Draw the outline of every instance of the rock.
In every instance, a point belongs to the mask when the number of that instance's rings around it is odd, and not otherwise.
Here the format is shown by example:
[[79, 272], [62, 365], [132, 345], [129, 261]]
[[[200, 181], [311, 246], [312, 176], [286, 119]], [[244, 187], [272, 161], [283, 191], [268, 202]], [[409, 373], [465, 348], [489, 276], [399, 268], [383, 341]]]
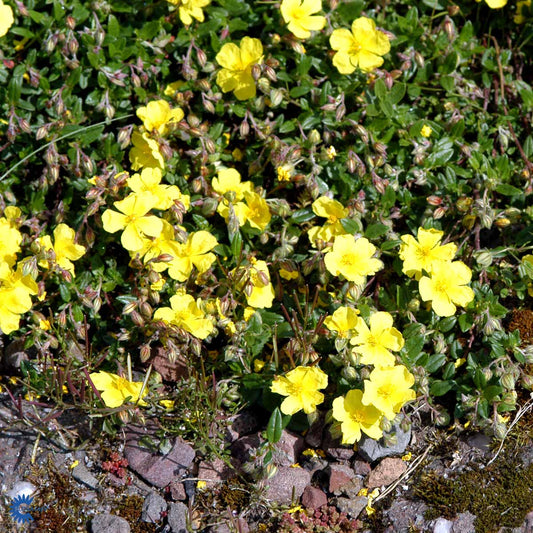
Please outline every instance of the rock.
[[384, 516], [390, 521], [391, 525], [386, 531], [397, 533], [408, 533], [415, 527], [422, 531], [427, 530], [426, 525], [425, 514], [428, 508], [426, 504], [422, 502], [417, 502], [404, 499], [395, 499], [389, 508], [383, 512]]
[[187, 525], [188, 509], [186, 505], [180, 502], [175, 503], [170, 503], [167, 518], [171, 533], [187, 533]]
[[107, 514], [98, 514], [91, 521], [91, 529], [92, 533], [130, 533], [130, 526], [126, 520], [118, 516]]
[[347, 447], [342, 445], [340, 439], [333, 439], [328, 431], [326, 431], [322, 444], [322, 449], [331, 457], [339, 461], [349, 462], [354, 455], [354, 451], [352, 447]]
[[367, 462], [359, 460], [355, 460], [352, 465], [352, 468], [355, 474], [362, 477], [366, 477], [371, 471], [371, 467], [370, 466]]
[[85, 465], [84, 461], [82, 459], [72, 470], [72, 476], [75, 480], [91, 489], [96, 490], [99, 488], [99, 482], [97, 478], [89, 471]]
[[237, 469], [242, 465], [250, 460], [250, 452], [258, 448], [262, 442], [260, 433], [256, 433], [254, 434], [245, 436], [240, 438], [231, 445], [231, 454]]
[[260, 424], [257, 416], [252, 411], [244, 411], [230, 418], [231, 423], [226, 432], [226, 440], [232, 443], [244, 436], [252, 433], [258, 429]]
[[323, 439], [323, 435], [325, 424], [325, 413], [321, 412], [319, 416], [312, 424], [305, 436], [305, 443], [309, 446], [314, 448], [318, 448], [321, 446]]
[[356, 496], [358, 491], [363, 487], [360, 479], [355, 477], [352, 469], [348, 465], [338, 464], [331, 464], [326, 470], [329, 474], [329, 481], [328, 488], [329, 492], [337, 496], [343, 493], [349, 496]]
[[452, 533], [453, 524], [454, 523], [444, 518], [438, 518], [435, 522], [434, 526], [433, 527], [433, 533]]
[[199, 480], [207, 481], [207, 487], [212, 487], [226, 480], [230, 476], [232, 471], [222, 459], [217, 457], [212, 461], [201, 461], [198, 468], [198, 472], [197, 476]]
[[179, 353], [176, 362], [171, 362], [166, 352], [165, 348], [160, 346], [156, 348], [152, 348], [152, 357], [149, 362], [153, 365], [153, 369], [159, 373], [164, 381], [176, 382], [183, 377], [187, 377], [189, 374], [187, 363], [183, 355]]
[[398, 458], [384, 458], [381, 462], [369, 475], [367, 483], [368, 488], [371, 489], [385, 485], [389, 485], [395, 481], [407, 470], [407, 466], [405, 462]]
[[475, 533], [476, 529], [474, 523], [476, 519], [476, 516], [468, 512], [457, 515], [457, 516], [453, 521], [452, 533]]
[[328, 501], [326, 494], [320, 489], [312, 486], [306, 486], [301, 498], [301, 502], [303, 506], [309, 509], [318, 509], [324, 505], [327, 505]]
[[187, 470], [191, 465], [195, 457], [195, 452], [193, 448], [180, 438], [176, 438], [172, 447], [169, 453], [165, 455], [157, 453], [153, 453], [139, 444], [139, 440], [145, 435], [150, 434], [148, 428], [134, 426], [129, 429], [126, 435], [125, 457], [128, 461], [130, 468], [149, 483], [157, 487], [162, 488], [166, 486], [172, 481], [185, 475]]
[[533, 533], [533, 510], [526, 515], [522, 527], [522, 532], [525, 533]]
[[7, 496], [11, 499], [24, 496], [30, 496], [36, 492], [37, 487], [30, 482], [24, 481], [18, 481], [13, 485], [12, 489], [7, 492]]
[[411, 429], [410, 427], [406, 433], [402, 430], [399, 424], [394, 424], [393, 428], [396, 434], [397, 442], [394, 446], [387, 446], [383, 443], [383, 439], [377, 441], [364, 436], [358, 444], [358, 454], [364, 459], [369, 462], [373, 462], [381, 458], [397, 455], [402, 455], [405, 451], [411, 439]]
[[363, 496], [357, 496], [353, 498], [343, 497], [339, 497], [334, 500], [334, 503], [340, 512], [344, 512], [347, 516], [354, 519], [358, 517], [365, 508], [367, 504], [367, 498]]
[[141, 520], [145, 522], [154, 523], [160, 522], [162, 517], [162, 513], [166, 512], [167, 508], [167, 503], [164, 498], [155, 492], [151, 491], [145, 499], [142, 510], [141, 516]]
[[276, 444], [275, 450], [273, 454], [273, 461], [275, 465], [279, 467], [284, 466], [290, 466], [298, 462], [299, 456], [305, 447], [304, 438], [286, 430], [283, 430], [280, 439]]
[[268, 500], [281, 504], [290, 504], [300, 498], [306, 486], [310, 484], [311, 480], [311, 476], [310, 472], [302, 468], [280, 467], [274, 475], [274, 476], [262, 482], [262, 485], [266, 486], [264, 497]]
[[186, 500], [187, 496], [184, 485], [182, 482], [177, 481], [173, 481], [169, 486], [171, 496], [173, 500], [182, 501]]
[[467, 440], [468, 445], [479, 450], [483, 452], [490, 452], [490, 447], [492, 439], [486, 435], [482, 433], [476, 433], [476, 434], [469, 436]]
[[236, 533], [234, 532], [243, 533], [249, 533], [250, 530], [247, 522], [242, 518], [238, 518], [231, 522], [224, 522], [216, 525], [212, 527], [209, 531], [213, 533]]
[[19, 370], [21, 365], [22, 361], [28, 361], [29, 359], [28, 355], [24, 347], [24, 340], [15, 340], [5, 347], [3, 358], [3, 366], [7, 374], [14, 372]]

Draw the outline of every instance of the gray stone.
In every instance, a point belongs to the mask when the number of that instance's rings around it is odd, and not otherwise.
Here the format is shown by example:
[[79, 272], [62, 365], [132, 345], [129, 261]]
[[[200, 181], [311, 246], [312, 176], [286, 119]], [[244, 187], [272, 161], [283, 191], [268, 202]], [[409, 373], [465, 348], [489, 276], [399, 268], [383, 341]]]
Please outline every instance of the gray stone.
[[231, 522], [226, 521], [215, 525], [210, 529], [210, 533], [249, 533], [250, 530], [247, 522], [242, 518], [238, 518]]
[[416, 502], [405, 499], [398, 499], [393, 501], [389, 509], [385, 510], [383, 514], [390, 521], [391, 525], [387, 530], [396, 533], [408, 533], [412, 531], [412, 527], [416, 527], [422, 531], [426, 530], [426, 523], [425, 514], [428, 508], [426, 504], [422, 502]]
[[395, 481], [407, 470], [407, 466], [405, 462], [398, 458], [390, 458], [386, 457], [381, 462], [370, 474], [368, 478], [367, 485], [369, 489], [389, 485]]
[[460, 514], [454, 519], [452, 533], [475, 533], [476, 529], [474, 523], [476, 519], [476, 516], [468, 512]]
[[187, 533], [187, 525], [188, 509], [186, 505], [180, 502], [175, 503], [170, 503], [167, 517], [168, 521], [168, 525], [172, 533]]
[[80, 461], [72, 470], [72, 475], [75, 480], [84, 485], [94, 490], [98, 489], [99, 485], [98, 479], [88, 470], [83, 461]]
[[444, 518], [438, 518], [435, 522], [435, 523], [433, 527], [433, 533], [452, 533], [453, 523], [453, 522]]
[[358, 454], [364, 459], [369, 462], [373, 462], [381, 458], [397, 455], [402, 455], [405, 451], [411, 439], [411, 427], [405, 433], [398, 424], [394, 424], [393, 429], [395, 432], [397, 439], [397, 443], [392, 446], [386, 446], [383, 441], [383, 438], [377, 441], [364, 436], [358, 444]]
[[109, 514], [98, 514], [91, 521], [91, 533], [130, 533], [130, 526], [126, 520], [117, 516]]
[[175, 481], [169, 485], [171, 496], [173, 500], [184, 501], [187, 499], [187, 496], [183, 482]]
[[521, 533], [533, 533], [533, 511], [532, 511], [527, 514], [525, 518], [521, 529]]
[[167, 503], [164, 498], [155, 492], [151, 492], [146, 498], [144, 502], [142, 511], [141, 515], [141, 519], [145, 522], [153, 523], [157, 523], [161, 521], [161, 517], [162, 513], [166, 512], [167, 508]]
[[216, 485], [228, 479], [232, 471], [222, 459], [217, 457], [211, 461], [201, 461], [198, 467], [197, 479], [207, 482], [207, 487], [211, 488]]
[[353, 498], [343, 497], [339, 497], [334, 500], [336, 506], [340, 512], [344, 512], [348, 517], [355, 519], [358, 517], [365, 508], [367, 504], [367, 498], [363, 496], [357, 496]]
[[300, 498], [306, 486], [310, 485], [311, 479], [311, 475], [309, 471], [302, 468], [280, 467], [272, 477], [262, 482], [266, 489], [264, 495], [266, 499], [282, 504], [290, 504]]
[[490, 451], [490, 447], [492, 440], [490, 437], [482, 433], [477, 433], [470, 436], [467, 440], [468, 445], [475, 448], [480, 450], [485, 453]]
[[38, 489], [35, 485], [29, 482], [25, 481], [18, 481], [13, 485], [12, 489], [7, 492], [7, 496], [11, 499], [14, 499], [18, 497], [27, 496], [31, 496]]
[[334, 439], [331, 435], [329, 431], [326, 431], [322, 444], [322, 449], [331, 457], [339, 461], [344, 461], [349, 462], [354, 455], [354, 448], [342, 445], [340, 438]]
[[249, 461], [251, 456], [251, 452], [259, 447], [262, 441], [260, 432], [254, 434], [245, 436], [240, 438], [231, 445], [231, 455], [236, 468], [238, 468]]
[[283, 429], [280, 439], [276, 444], [275, 450], [273, 454], [273, 462], [278, 466], [290, 466], [298, 462], [298, 459], [305, 446], [303, 437]]
[[230, 419], [231, 424], [229, 426], [226, 431], [226, 439], [231, 443], [244, 436], [255, 432], [259, 427], [259, 421], [256, 415], [250, 411], [243, 411]]
[[129, 429], [126, 437], [125, 456], [128, 461], [130, 468], [149, 483], [157, 487], [162, 488], [166, 486], [177, 478], [184, 476], [187, 472], [187, 470], [192, 464], [195, 457], [195, 452], [193, 448], [180, 438], [176, 438], [172, 447], [169, 453], [165, 455], [159, 453], [155, 453], [143, 447], [139, 444], [139, 440], [149, 432], [153, 428], [149, 428], [134, 426]]

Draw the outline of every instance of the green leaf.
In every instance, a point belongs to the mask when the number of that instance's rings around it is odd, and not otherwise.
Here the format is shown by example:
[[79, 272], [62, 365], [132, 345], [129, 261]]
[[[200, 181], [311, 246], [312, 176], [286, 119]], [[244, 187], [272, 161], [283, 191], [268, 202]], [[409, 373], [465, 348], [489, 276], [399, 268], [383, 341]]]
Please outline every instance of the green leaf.
[[440, 380], [435, 380], [430, 387], [430, 395], [437, 397], [444, 395], [451, 390], [453, 386], [453, 382], [448, 380], [444, 381]]
[[465, 314], [460, 315], [458, 319], [458, 322], [462, 332], [466, 332], [470, 330], [474, 323], [474, 319], [473, 316], [467, 313], [463, 313]]
[[525, 194], [523, 190], [508, 184], [503, 183], [498, 185], [497, 184], [496, 191], [499, 193], [505, 196], [513, 196]]
[[396, 82], [391, 89], [388, 95], [387, 100], [393, 106], [397, 104], [402, 100], [405, 95], [406, 91], [406, 85], [403, 83]]
[[273, 444], [277, 443], [280, 440], [283, 428], [282, 423], [282, 416], [279, 408], [275, 408], [271, 415], [267, 425], [266, 433], [266, 437], [269, 442]]
[[386, 224], [376, 223], [370, 225], [366, 230], [364, 236], [368, 239], [375, 239], [380, 237], [388, 232], [389, 228]]
[[435, 354], [430, 356], [428, 363], [424, 366], [428, 373], [434, 373], [443, 366], [446, 361], [446, 354]]
[[388, 91], [385, 82], [380, 78], [378, 78], [375, 83], [374, 86], [374, 90], [375, 94], [381, 102], [385, 101]]

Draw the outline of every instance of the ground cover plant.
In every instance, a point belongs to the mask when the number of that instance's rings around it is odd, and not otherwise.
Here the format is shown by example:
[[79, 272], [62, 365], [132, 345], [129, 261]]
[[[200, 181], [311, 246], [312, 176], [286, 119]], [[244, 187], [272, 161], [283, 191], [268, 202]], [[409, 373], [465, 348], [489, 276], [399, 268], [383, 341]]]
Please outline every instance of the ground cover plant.
[[[15, 366], [4, 358], [2, 392], [17, 401], [52, 406], [51, 418], [74, 408], [111, 435], [128, 423], [158, 418], [169, 432], [181, 434], [212, 452], [220, 453], [211, 440], [221, 410], [231, 414], [248, 405], [264, 413], [266, 441], [262, 464], [272, 474], [271, 455], [284, 427], [304, 432], [323, 411], [332, 434], [351, 447], [363, 436], [393, 438], [393, 421], [409, 424], [410, 413], [423, 406], [434, 425], [470, 425], [502, 439], [520, 400], [533, 386], [533, 281], [532, 206], [533, 183], [532, 84], [533, 24], [531, 2], [426, 0], [422, 2], [188, 0], [164, 2], [27, 0], [0, 4], [0, 101], [2, 105], [0, 183], [0, 327], [4, 347], [22, 342], [26, 356]], [[161, 358], [182, 367], [181, 378], [171, 377], [162, 370]]]

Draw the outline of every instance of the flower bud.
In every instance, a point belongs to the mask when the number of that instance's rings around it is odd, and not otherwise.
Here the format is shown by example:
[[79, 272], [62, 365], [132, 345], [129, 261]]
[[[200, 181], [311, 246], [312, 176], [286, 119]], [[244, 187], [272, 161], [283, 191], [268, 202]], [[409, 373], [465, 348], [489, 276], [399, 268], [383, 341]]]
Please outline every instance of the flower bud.
[[344, 378], [348, 381], [353, 381], [351, 382], [358, 380], [359, 375], [358, 374], [356, 370], [351, 366], [347, 366], [342, 369], [341, 373], [343, 377]]
[[277, 76], [274, 69], [271, 66], [265, 65], [264, 70], [264, 72], [267, 77], [270, 81], [275, 83], [277, 80]]
[[516, 382], [515, 378], [513, 374], [509, 372], [503, 374], [500, 379], [500, 382], [503, 387], [508, 390], [515, 390]]
[[424, 68], [425, 64], [425, 60], [421, 53], [417, 51], [416, 51], [414, 55], [414, 59], [416, 64], [419, 68]]
[[256, 63], [256, 64], [253, 65], [251, 69], [251, 74], [254, 81], [258, 81], [261, 75], [261, 69], [260, 65]]
[[384, 433], [390, 432], [392, 430], [393, 426], [392, 421], [388, 420], [387, 418], [383, 417], [380, 423], [380, 427]]
[[248, 121], [246, 119], [242, 121], [239, 127], [239, 133], [242, 138], [246, 137], [249, 133], [250, 129]]
[[493, 257], [491, 252], [487, 250], [483, 250], [475, 254], [475, 257], [477, 264], [483, 268], [487, 268], [491, 266], [493, 262]]
[[501, 331], [501, 328], [502, 329], [500, 320], [492, 317], [488, 316], [485, 324], [483, 328], [483, 333], [488, 336], [492, 335], [495, 331]]

